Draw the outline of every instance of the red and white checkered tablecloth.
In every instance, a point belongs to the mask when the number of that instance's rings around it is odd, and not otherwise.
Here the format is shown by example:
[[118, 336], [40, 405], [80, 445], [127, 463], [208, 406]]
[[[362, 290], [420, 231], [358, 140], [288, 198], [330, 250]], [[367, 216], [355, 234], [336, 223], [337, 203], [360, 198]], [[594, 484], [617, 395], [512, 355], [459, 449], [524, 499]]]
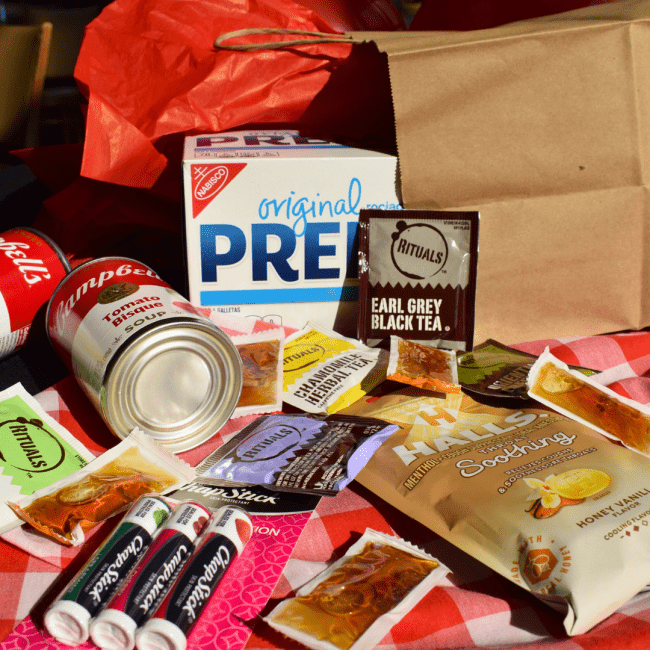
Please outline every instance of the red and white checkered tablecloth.
[[[269, 604], [269, 609], [332, 562], [369, 527], [401, 536], [431, 552], [449, 567], [452, 573], [391, 630], [378, 646], [379, 650], [413, 650], [489, 648], [556, 650], [647, 650], [650, 646], [650, 594], [640, 594], [587, 634], [567, 638], [561, 618], [529, 594], [448, 544], [414, 520], [409, 519], [354, 482], [334, 498], [323, 498], [301, 535]], [[16, 649], [65, 648], [42, 636], [38, 624], [43, 610], [72, 576], [113, 525], [107, 521], [80, 550], [39, 547], [36, 541], [27, 553], [24, 530], [12, 543], [13, 531], [0, 539], [0, 634], [2, 650]], [[576, 338], [531, 342], [514, 347], [539, 355], [546, 346], [563, 361], [606, 372], [602, 377], [613, 389], [645, 404], [650, 403], [650, 332]], [[97, 453], [115, 442], [71, 377], [36, 396], [45, 409]], [[303, 647], [282, 637], [260, 620], [246, 646], [248, 650], [290, 649]], [[214, 439], [184, 457], [194, 465], [236, 430], [241, 423], [230, 423]], [[92, 649], [91, 642], [80, 647]], [[608, 585], [602, 584], [603, 595]]]

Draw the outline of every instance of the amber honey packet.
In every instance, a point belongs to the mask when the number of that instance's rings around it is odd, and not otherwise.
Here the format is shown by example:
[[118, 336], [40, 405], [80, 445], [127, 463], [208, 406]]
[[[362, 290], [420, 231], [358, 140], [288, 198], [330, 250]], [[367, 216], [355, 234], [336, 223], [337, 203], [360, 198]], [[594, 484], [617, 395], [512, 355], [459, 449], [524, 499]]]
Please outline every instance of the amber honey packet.
[[607, 387], [573, 369], [558, 359], [547, 348], [530, 369], [527, 380], [528, 395], [538, 401], [610, 438], [620, 441], [627, 447], [646, 455], [650, 455], [650, 408], [638, 402], [620, 395]]
[[461, 389], [458, 380], [456, 353], [454, 350], [445, 350], [403, 339], [393, 334], [390, 339], [390, 353], [387, 374], [387, 379], [411, 385], [428, 390], [446, 393], [459, 393]]
[[260, 415], [279, 411], [282, 407], [283, 378], [282, 369], [284, 350], [283, 329], [275, 328], [265, 331], [233, 337], [234, 342], [242, 360], [243, 376], [243, 383], [240, 398], [232, 417], [236, 418], [248, 415]]
[[[463, 388], [482, 395], [501, 398], [529, 399], [526, 383], [529, 371], [537, 359], [537, 356], [512, 348], [492, 339], [488, 339], [470, 351], [457, 355], [457, 366], [459, 382]], [[579, 371], [583, 375], [595, 375], [597, 371], [578, 366], [570, 365], [571, 369]]]
[[84, 541], [86, 532], [103, 521], [129, 508], [137, 499], [146, 494], [166, 494], [183, 486], [192, 481], [196, 473], [191, 466], [160, 446], [156, 441], [136, 428], [129, 436], [73, 474], [14, 503], [7, 503], [17, 516], [51, 539], [64, 545], [77, 546]]
[[388, 349], [391, 335], [432, 346], [462, 351], [471, 350], [474, 336], [475, 306], [478, 252], [479, 213], [471, 211], [398, 210], [368, 210], [359, 211], [359, 291], [358, 338], [369, 346]]
[[447, 576], [449, 570], [437, 560], [406, 541], [368, 528], [360, 539], [348, 549], [344, 556], [298, 590], [296, 596], [286, 599], [276, 606], [264, 620], [274, 629], [314, 650], [367, 650], [376, 646], [392, 627], [410, 612], [424, 596]]

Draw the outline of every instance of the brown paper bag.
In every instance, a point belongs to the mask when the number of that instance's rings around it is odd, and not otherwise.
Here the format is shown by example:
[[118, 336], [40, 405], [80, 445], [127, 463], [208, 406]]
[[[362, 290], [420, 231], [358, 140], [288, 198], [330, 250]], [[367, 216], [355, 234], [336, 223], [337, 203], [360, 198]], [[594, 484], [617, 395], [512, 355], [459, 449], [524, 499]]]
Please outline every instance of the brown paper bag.
[[481, 219], [475, 343], [493, 337], [507, 343], [642, 328], [650, 325], [650, 295], [645, 287], [650, 276], [650, 205], [648, 193], [650, 178], [650, 0], [625, 0], [490, 29], [470, 32], [408, 32], [354, 33], [358, 40], [373, 40], [388, 56], [396, 124], [404, 207], [480, 209]]

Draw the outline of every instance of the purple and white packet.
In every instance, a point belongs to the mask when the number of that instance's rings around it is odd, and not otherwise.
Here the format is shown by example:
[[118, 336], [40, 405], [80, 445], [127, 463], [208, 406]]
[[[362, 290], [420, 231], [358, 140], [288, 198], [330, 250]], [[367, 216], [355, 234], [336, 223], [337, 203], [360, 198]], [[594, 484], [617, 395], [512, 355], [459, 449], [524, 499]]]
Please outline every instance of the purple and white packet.
[[274, 490], [333, 496], [351, 482], [381, 444], [398, 429], [397, 425], [373, 418], [340, 415], [320, 416], [308, 414], [292, 415], [281, 414], [262, 416], [250, 423], [196, 467], [198, 481], [205, 484], [222, 485], [262, 485]]

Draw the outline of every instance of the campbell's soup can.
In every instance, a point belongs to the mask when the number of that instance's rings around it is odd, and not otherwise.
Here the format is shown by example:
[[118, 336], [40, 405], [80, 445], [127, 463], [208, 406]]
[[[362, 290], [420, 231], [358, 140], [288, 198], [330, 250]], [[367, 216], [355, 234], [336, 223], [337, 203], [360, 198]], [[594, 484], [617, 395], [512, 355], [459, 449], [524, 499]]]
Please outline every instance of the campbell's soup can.
[[51, 344], [67, 365], [84, 391], [115, 435], [124, 439], [136, 426], [173, 452], [191, 449], [214, 435], [233, 413], [240, 396], [242, 385], [242, 362], [236, 347], [227, 335], [147, 266], [132, 259], [115, 257], [92, 260], [74, 269], [56, 288], [47, 308], [47, 331]]
[[70, 270], [69, 262], [57, 245], [46, 236], [38, 231], [30, 228], [15, 228], [0, 234], [0, 359], [7, 356], [24, 345], [37, 313], [49, 300], [60, 281]]

